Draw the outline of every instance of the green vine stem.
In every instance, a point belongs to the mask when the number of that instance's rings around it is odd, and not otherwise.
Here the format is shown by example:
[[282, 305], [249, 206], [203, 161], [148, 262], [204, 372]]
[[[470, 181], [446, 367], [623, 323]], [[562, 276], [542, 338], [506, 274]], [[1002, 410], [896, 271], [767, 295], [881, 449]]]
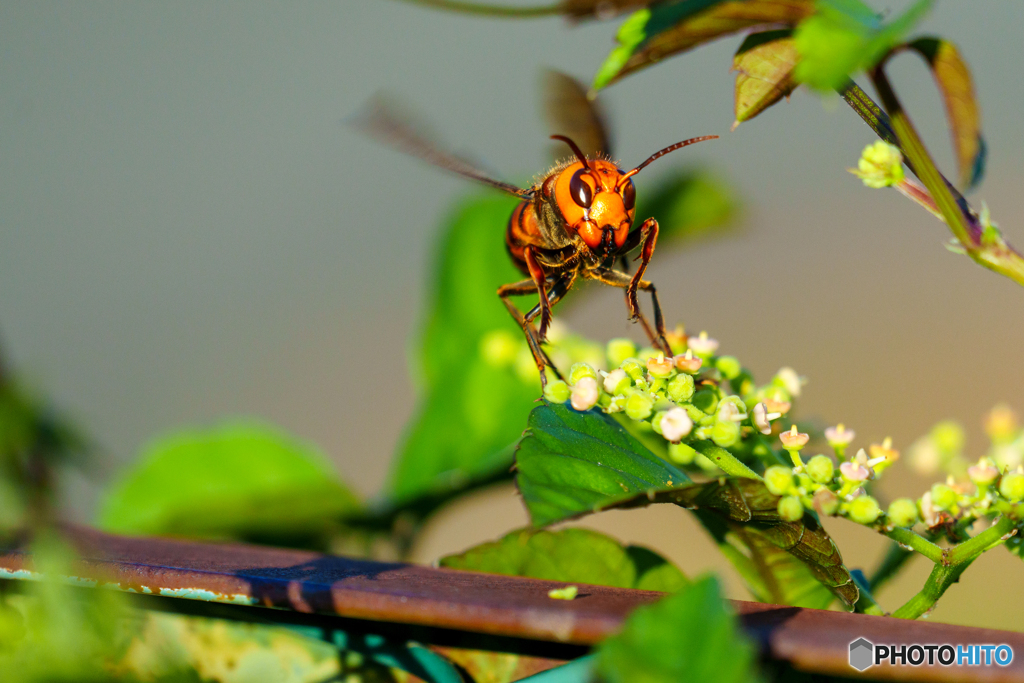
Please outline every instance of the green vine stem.
[[[899, 618], [916, 619], [929, 611], [950, 586], [958, 581], [960, 576], [974, 560], [987, 550], [1002, 542], [1006, 536], [1014, 530], [1017, 522], [1009, 517], [1002, 517], [988, 529], [971, 539], [952, 548], [942, 551], [932, 571], [921, 590], [891, 616]], [[913, 532], [907, 532], [914, 536]]]
[[901, 545], [918, 553], [935, 563], [939, 563], [943, 562], [943, 549], [909, 529], [900, 527], [896, 527], [882, 532], [887, 536]]
[[[979, 264], [1024, 285], [1024, 257], [1005, 242], [997, 231], [988, 226], [982, 226], [962, 196], [954, 190], [946, 179], [939, 171], [898, 99], [884, 71], [885, 59], [871, 73], [872, 80], [888, 115], [891, 126], [899, 142], [899, 146], [908, 164], [923, 183], [933, 198], [938, 209], [966, 254]], [[857, 106], [853, 106], [859, 113], [863, 110]]]
[[524, 6], [492, 5], [459, 0], [403, 0], [413, 4], [465, 14], [484, 16], [515, 18], [532, 18], [558, 15], [564, 12], [562, 5]]

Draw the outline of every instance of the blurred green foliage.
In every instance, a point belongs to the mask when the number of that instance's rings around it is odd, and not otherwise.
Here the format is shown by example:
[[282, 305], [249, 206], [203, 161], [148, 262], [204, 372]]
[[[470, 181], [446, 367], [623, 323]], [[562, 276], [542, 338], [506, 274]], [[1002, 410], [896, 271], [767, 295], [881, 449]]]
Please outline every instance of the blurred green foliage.
[[698, 580], [658, 603], [636, 609], [627, 619], [621, 632], [598, 645], [596, 652], [596, 670], [601, 680], [607, 683], [666, 683], [670, 681], [713, 681], [717, 683], [750, 683], [759, 680], [754, 667], [756, 648], [740, 631], [735, 617], [724, 605], [717, 580], [709, 576]]
[[293, 546], [297, 540], [322, 538], [330, 533], [341, 517], [359, 508], [358, 499], [338, 478], [328, 460], [314, 447], [268, 426], [256, 424], [230, 424], [209, 430], [181, 432], [157, 440], [146, 448], [138, 461], [106, 495], [99, 520], [103, 529], [121, 533], [238, 538], [267, 541], [278, 539]]
[[673, 564], [657, 553], [639, 546], [624, 546], [613, 538], [594, 531], [580, 528], [572, 528], [556, 531], [528, 529], [513, 531], [497, 541], [476, 546], [460, 554], [446, 556], [438, 562], [443, 567], [567, 582], [675, 592], [687, 584], [686, 578]]

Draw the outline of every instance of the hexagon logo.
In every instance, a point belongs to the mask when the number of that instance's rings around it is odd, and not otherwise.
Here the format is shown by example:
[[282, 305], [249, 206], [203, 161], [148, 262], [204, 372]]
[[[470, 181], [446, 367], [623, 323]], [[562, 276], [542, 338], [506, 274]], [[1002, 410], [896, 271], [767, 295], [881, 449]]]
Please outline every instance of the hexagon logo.
[[863, 638], [859, 638], [849, 644], [849, 662], [850, 666], [861, 672], [862, 672], [873, 665], [873, 651], [874, 647], [872, 643]]

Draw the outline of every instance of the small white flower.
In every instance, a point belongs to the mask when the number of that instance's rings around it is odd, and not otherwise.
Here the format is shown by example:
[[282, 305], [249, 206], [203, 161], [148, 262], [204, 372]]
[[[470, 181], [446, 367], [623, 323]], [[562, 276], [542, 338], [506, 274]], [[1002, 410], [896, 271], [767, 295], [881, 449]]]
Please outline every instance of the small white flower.
[[586, 376], [580, 379], [572, 388], [571, 397], [571, 404], [574, 409], [580, 411], [590, 410], [597, 402], [599, 397], [599, 392], [596, 377]]
[[713, 338], [709, 338], [706, 331], [702, 331], [699, 336], [694, 337], [692, 336], [688, 338], [688, 347], [695, 353], [701, 355], [713, 355], [719, 346], [719, 342]]
[[660, 424], [663, 436], [669, 441], [673, 442], [677, 442], [689, 434], [692, 429], [693, 425], [692, 421], [685, 410], [679, 407], [675, 407], [668, 411], [662, 416]]
[[754, 425], [760, 433], [767, 435], [771, 433], [772, 429], [771, 421], [780, 417], [781, 413], [768, 413], [767, 408], [764, 402], [760, 402], [754, 406], [752, 421]]
[[834, 427], [829, 427], [825, 429], [825, 436], [830, 445], [834, 447], [839, 446], [845, 446], [851, 443], [855, 437], [855, 432], [847, 428], [841, 423]]
[[603, 385], [606, 392], [613, 395], [619, 393], [617, 389], [623, 381], [628, 381], [628, 377], [624, 370], [620, 368], [608, 372], [604, 378]]
[[804, 379], [797, 375], [796, 371], [790, 367], [783, 367], [778, 371], [776, 376], [792, 397], [799, 397], [801, 393], [801, 388], [804, 383]]

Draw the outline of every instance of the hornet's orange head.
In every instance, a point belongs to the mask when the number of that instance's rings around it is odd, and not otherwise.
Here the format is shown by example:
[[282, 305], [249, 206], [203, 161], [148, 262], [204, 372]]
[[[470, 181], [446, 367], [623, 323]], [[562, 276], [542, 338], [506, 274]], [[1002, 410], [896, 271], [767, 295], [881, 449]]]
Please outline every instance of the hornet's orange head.
[[554, 186], [554, 198], [570, 232], [577, 233], [592, 250], [604, 256], [608, 255], [622, 247], [625, 242], [634, 218], [635, 190], [632, 181], [627, 178], [620, 184], [623, 174], [614, 164], [605, 160], [589, 160], [572, 163], [560, 172]]
[[566, 136], [552, 135], [552, 139], [561, 140], [571, 147], [578, 160], [565, 167], [558, 175], [554, 188], [554, 199], [570, 233], [577, 233], [590, 249], [602, 257], [607, 257], [622, 248], [625, 243], [634, 219], [635, 189], [631, 177], [657, 158], [682, 147], [718, 136], [704, 136], [677, 143], [657, 152], [631, 171], [623, 172], [615, 164], [603, 159], [588, 160], [576, 144]]

